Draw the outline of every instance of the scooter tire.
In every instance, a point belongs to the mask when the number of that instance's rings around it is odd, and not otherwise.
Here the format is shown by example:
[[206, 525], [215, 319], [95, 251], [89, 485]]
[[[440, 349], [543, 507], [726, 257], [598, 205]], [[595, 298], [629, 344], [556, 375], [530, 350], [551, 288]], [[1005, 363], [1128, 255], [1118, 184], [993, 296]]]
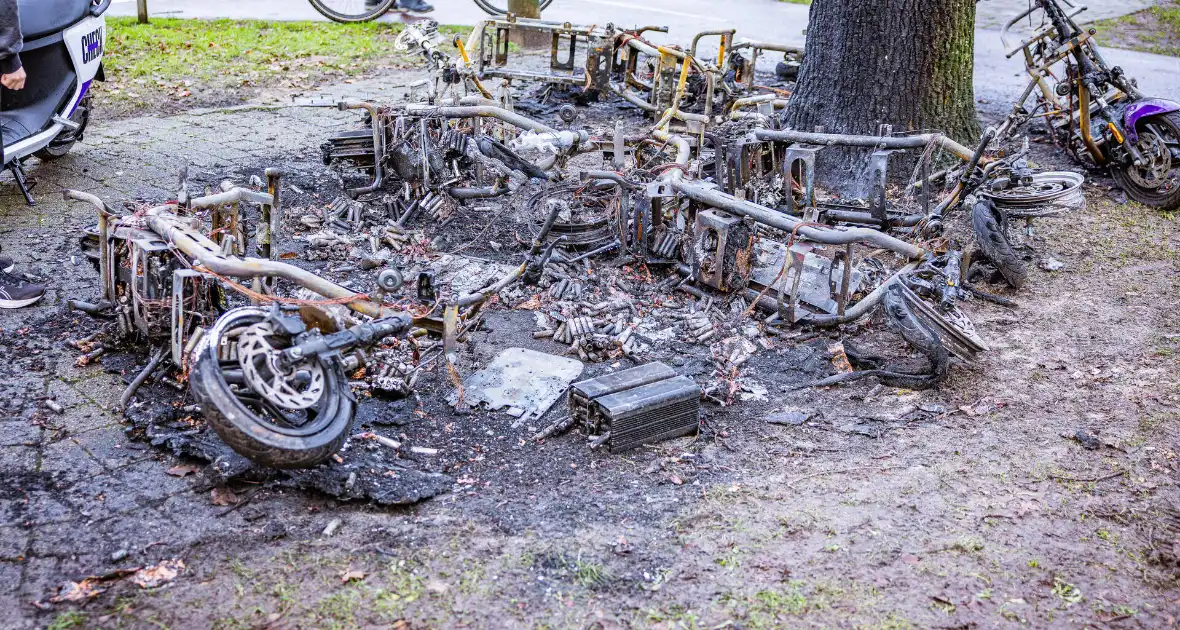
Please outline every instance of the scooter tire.
[[[475, 0], [475, 4], [485, 12], [493, 16], [502, 16], [507, 14], [507, 8], [493, 3], [488, 0]], [[539, 3], [539, 10], [543, 11], [551, 5], [553, 0], [541, 0]]]
[[980, 199], [975, 204], [972, 211], [972, 225], [976, 242], [983, 255], [995, 265], [1006, 282], [1014, 288], [1021, 288], [1026, 284], [1028, 276], [1027, 267], [1014, 251], [1002, 225], [1000, 214], [992, 201], [987, 199]]
[[67, 134], [70, 139], [63, 142], [57, 139], [66, 133], [61, 134], [46, 146], [33, 153], [35, 157], [46, 162], [62, 158], [68, 154], [76, 143], [83, 135], [88, 125], [90, 114], [90, 99], [89, 94], [80, 106], [70, 118], [80, 125], [78, 129]]
[[227, 383], [220, 365], [218, 350], [227, 332], [233, 328], [263, 321], [267, 316], [266, 308], [244, 307], [229, 311], [219, 319], [202, 338], [192, 356], [193, 364], [189, 379], [190, 389], [205, 419], [223, 441], [236, 452], [259, 465], [281, 469], [313, 468], [338, 452], [350, 434], [356, 410], [356, 404], [342, 366], [338, 359], [320, 360], [325, 376], [325, 388], [315, 423], [319, 428], [312, 433], [287, 430], [259, 416], [238, 398]]
[[70, 141], [70, 142], [55, 146], [51, 145], [45, 147], [33, 153], [33, 155], [42, 161], [47, 162], [62, 158], [67, 155], [76, 143], [76, 141]]
[[373, 8], [356, 14], [340, 12], [325, 4], [317, 0], [310, 0], [311, 5], [322, 15], [335, 22], [342, 23], [357, 23], [366, 22], [378, 19], [397, 6], [396, 0], [390, 0], [387, 2], [383, 2]]
[[[1137, 202], [1167, 212], [1172, 212], [1180, 209], [1180, 185], [1176, 185], [1170, 190], [1164, 191], [1144, 187], [1136, 183], [1129, 170], [1136, 168], [1134, 164], [1110, 169], [1112, 178], [1128, 197]], [[1141, 120], [1138, 124], [1138, 130], [1141, 134], [1147, 132], [1145, 125], [1156, 125], [1171, 136], [1173, 141], [1180, 142], [1180, 112], [1174, 112], [1164, 115], [1154, 116]]]

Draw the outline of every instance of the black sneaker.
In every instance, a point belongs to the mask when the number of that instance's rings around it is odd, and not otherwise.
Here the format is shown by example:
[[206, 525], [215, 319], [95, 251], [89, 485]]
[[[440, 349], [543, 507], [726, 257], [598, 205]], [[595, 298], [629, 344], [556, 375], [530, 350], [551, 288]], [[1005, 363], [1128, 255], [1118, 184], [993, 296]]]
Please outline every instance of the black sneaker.
[[45, 286], [28, 282], [14, 275], [5, 272], [0, 274], [0, 308], [9, 309], [19, 308], [33, 304], [43, 297], [45, 290]]
[[15, 267], [14, 259], [4, 256], [0, 256], [0, 271], [7, 273], [11, 273]]
[[399, 0], [397, 4], [400, 10], [415, 13], [428, 13], [434, 10], [433, 6], [421, 0]]

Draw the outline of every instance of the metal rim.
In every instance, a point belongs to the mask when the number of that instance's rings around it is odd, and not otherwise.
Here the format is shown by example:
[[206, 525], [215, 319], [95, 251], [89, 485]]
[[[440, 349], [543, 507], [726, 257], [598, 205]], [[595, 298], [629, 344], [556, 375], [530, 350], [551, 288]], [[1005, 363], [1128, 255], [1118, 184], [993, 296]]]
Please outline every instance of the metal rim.
[[[1136, 148], [1146, 163], [1141, 166], [1132, 166], [1127, 169], [1127, 174], [1134, 183], [1144, 188], [1151, 189], [1161, 189], [1170, 184], [1175, 185], [1175, 178], [1169, 178], [1174, 165], [1172, 150], [1158, 129], [1153, 126], [1149, 126], [1146, 133], [1142, 133]], [[1180, 138], [1173, 138], [1174, 142], [1180, 141]]]
[[[487, 0], [475, 0], [476, 5], [478, 6], [487, 13], [496, 16], [505, 15], [509, 12], [506, 7], [502, 7], [492, 3]], [[542, 11], [549, 7], [553, 0], [541, 0], [539, 7]]]
[[902, 293], [916, 316], [936, 331], [949, 351], [957, 357], [966, 361], [973, 362], [979, 353], [989, 350], [988, 346], [978, 334], [972, 322], [961, 309], [955, 308], [949, 312], [942, 312], [929, 304], [901, 282]]
[[397, 0], [384, 0], [374, 8], [366, 8], [366, 0], [309, 0], [311, 4], [319, 13], [334, 21], [344, 23], [352, 23], [370, 21], [380, 17], [396, 5]]
[[998, 206], [1010, 208], [1025, 208], [1046, 205], [1070, 196], [1080, 191], [1084, 182], [1084, 177], [1078, 173], [1068, 172], [1047, 172], [1033, 175], [1033, 184], [1001, 190], [981, 190], [980, 195], [993, 201]]
[[290, 437], [306, 437], [315, 435], [333, 422], [333, 413], [321, 413], [330, 402], [331, 393], [320, 397], [316, 405], [305, 409], [295, 410], [283, 409], [244, 384], [246, 379], [238, 356], [239, 338], [250, 327], [265, 320], [268, 311], [257, 307], [242, 307], [228, 312], [217, 321], [204, 336], [195, 352], [198, 362], [207, 353], [206, 359], [216, 362], [213, 386], [228, 392], [250, 413], [251, 421], [266, 426], [267, 430]]

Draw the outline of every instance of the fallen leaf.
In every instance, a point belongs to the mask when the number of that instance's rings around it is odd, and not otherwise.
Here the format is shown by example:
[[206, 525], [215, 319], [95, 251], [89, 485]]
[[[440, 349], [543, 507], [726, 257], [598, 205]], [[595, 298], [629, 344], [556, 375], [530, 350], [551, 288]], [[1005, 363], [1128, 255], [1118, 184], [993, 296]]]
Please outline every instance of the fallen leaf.
[[227, 487], [216, 487], [211, 492], [212, 503], [217, 506], [228, 506], [237, 504], [239, 499], [233, 491]]
[[347, 583], [354, 580], [359, 581], [363, 580], [366, 576], [365, 572], [358, 570], [349, 570], [343, 574], [341, 579], [342, 583]]
[[69, 582], [63, 586], [59, 594], [49, 599], [51, 603], [67, 602], [80, 602], [95, 597], [107, 589], [98, 587], [99, 580], [89, 577], [79, 582]]
[[671, 475], [670, 480], [673, 484], [677, 485], [681, 485], [684, 483], [683, 481], [679, 476], [675, 475]]
[[172, 559], [161, 562], [157, 565], [143, 568], [136, 572], [132, 578], [133, 583], [143, 588], [155, 588], [168, 583], [175, 579], [185, 567], [183, 561], [179, 559]]
[[838, 341], [830, 345], [828, 349], [833, 367], [839, 372], [844, 373], [850, 373], [854, 371], [845, 350], [843, 343]]
[[172, 476], [179, 477], [184, 477], [190, 474], [193, 474], [199, 471], [198, 467], [190, 465], [177, 465], [166, 470], [165, 473]]

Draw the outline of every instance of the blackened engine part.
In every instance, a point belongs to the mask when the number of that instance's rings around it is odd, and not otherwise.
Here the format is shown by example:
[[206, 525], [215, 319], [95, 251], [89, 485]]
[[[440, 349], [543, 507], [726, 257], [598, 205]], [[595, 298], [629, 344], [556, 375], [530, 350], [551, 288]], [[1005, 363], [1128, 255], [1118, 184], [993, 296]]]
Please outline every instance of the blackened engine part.
[[605, 443], [610, 453], [618, 453], [632, 448], [694, 433], [699, 430], [699, 409], [700, 387], [690, 378], [678, 375], [669, 367], [660, 363], [650, 363], [645, 365], [573, 384], [569, 394], [569, 407], [572, 415], [590, 435], [607, 436]]
[[992, 200], [984, 198], [977, 200], [972, 209], [972, 223], [975, 241], [979, 249], [986, 258], [995, 265], [1000, 274], [1009, 285], [1015, 288], [1020, 288], [1026, 284], [1028, 276], [1026, 266], [1014, 251], [1007, 237], [1004, 218]]
[[505, 145], [487, 136], [482, 136], [477, 141], [477, 147], [484, 156], [499, 160], [512, 169], [520, 172], [531, 178], [546, 180], [550, 179], [549, 175], [543, 170], [519, 156]]
[[433, 272], [424, 271], [419, 273], [416, 281], [417, 297], [420, 302], [430, 304], [437, 302], [438, 294]]
[[374, 166], [374, 152], [372, 131], [367, 129], [344, 132], [328, 139], [321, 147], [323, 161], [326, 166], [342, 161], [362, 170], [371, 170]]
[[779, 62], [776, 66], [776, 74], [779, 78], [784, 79], [789, 81], [793, 81], [797, 79], [801, 68], [801, 62], [794, 60], [785, 60]]
[[453, 130], [448, 130], [441, 135], [438, 142], [438, 148], [448, 160], [461, 158], [466, 155], [469, 141], [472, 140], [470, 136], [464, 133]]
[[695, 236], [694, 253], [699, 268], [698, 281], [717, 290], [727, 291], [744, 288], [750, 275], [753, 240], [753, 231], [751, 225], [740, 217], [718, 210], [709, 209], [697, 213], [694, 231]]
[[447, 160], [442, 151], [433, 144], [428, 135], [420, 137], [426, 148], [416, 147], [407, 142], [401, 142], [387, 152], [387, 158], [395, 173], [400, 180], [412, 183], [419, 183], [426, 180], [426, 171], [423, 156], [424, 150], [427, 159], [430, 172], [435, 173], [446, 173], [448, 169]]
[[[526, 207], [535, 218], [545, 210], [546, 221], [533, 230], [545, 242], [561, 238], [563, 248], [577, 250], [596, 249], [615, 238], [614, 226], [611, 221], [609, 206], [619, 193], [616, 189], [600, 190], [578, 184], [569, 183], [556, 185], [537, 192], [528, 201]], [[570, 218], [566, 220], [559, 218], [562, 208], [559, 203], [570, 209]]]

